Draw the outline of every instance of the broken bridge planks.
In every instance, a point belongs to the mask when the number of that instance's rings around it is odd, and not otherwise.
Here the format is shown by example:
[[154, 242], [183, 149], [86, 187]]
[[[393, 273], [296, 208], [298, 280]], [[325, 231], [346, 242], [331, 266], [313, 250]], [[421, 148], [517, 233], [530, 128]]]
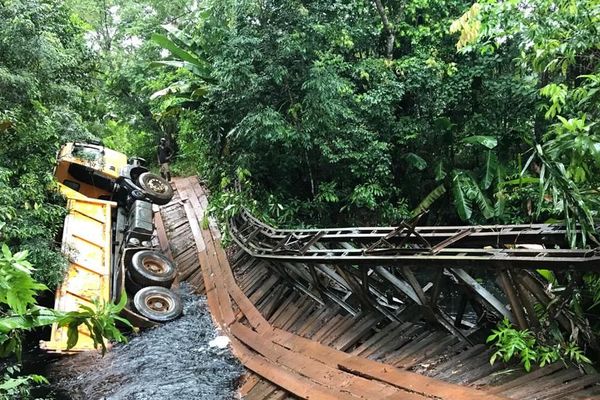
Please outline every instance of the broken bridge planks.
[[[403, 371], [387, 365], [347, 354], [282, 330], [275, 330], [264, 318], [236, 283], [224, 251], [220, 244], [220, 237], [213, 223], [206, 229], [199, 223], [204, 219], [206, 199], [205, 194], [195, 177], [175, 180], [194, 238], [205, 283], [209, 306], [215, 321], [231, 338], [234, 352], [248, 368], [279, 386], [302, 398], [336, 398], [373, 398], [374, 393], [382, 394], [377, 398], [412, 399], [435, 397], [443, 399], [499, 399], [503, 398], [471, 388], [443, 383], [411, 372]], [[234, 304], [248, 321], [253, 329], [241, 325], [237, 320]], [[339, 332], [347, 325], [340, 325]]]

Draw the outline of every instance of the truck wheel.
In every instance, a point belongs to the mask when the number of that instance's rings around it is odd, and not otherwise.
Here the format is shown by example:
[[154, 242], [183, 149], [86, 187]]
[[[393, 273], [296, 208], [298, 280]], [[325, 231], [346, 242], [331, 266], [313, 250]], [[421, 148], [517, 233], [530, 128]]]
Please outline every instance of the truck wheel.
[[142, 289], [135, 294], [133, 301], [133, 305], [139, 314], [153, 321], [160, 322], [167, 322], [175, 319], [182, 313], [183, 307], [181, 299], [172, 291], [163, 287], [155, 286], [150, 286]]
[[143, 172], [138, 179], [138, 183], [144, 192], [147, 198], [158, 205], [165, 205], [173, 198], [173, 190], [170, 184], [166, 180], [159, 176], [150, 172]]
[[143, 286], [155, 286], [170, 287], [176, 276], [177, 272], [174, 263], [165, 256], [157, 251], [147, 250], [137, 252], [133, 256], [128, 271], [131, 275], [132, 280]]
[[130, 295], [134, 295], [145, 286], [141, 285], [132, 278], [130, 273], [128, 269], [125, 274], [125, 286], [127, 290], [127, 291]]

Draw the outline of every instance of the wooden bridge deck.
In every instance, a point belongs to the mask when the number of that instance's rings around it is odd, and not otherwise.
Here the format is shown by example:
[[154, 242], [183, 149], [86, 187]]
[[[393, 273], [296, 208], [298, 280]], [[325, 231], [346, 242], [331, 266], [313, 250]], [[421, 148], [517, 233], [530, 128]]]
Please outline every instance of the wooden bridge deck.
[[233, 351], [249, 371], [239, 393], [247, 399], [435, 399], [600, 399], [600, 374], [582, 374], [578, 369], [557, 364], [524, 374], [520, 368], [499, 363], [489, 365], [490, 350], [484, 345], [466, 345], [446, 332], [436, 331], [421, 323], [387, 321], [374, 313], [365, 312], [353, 316], [338, 307], [326, 306], [310, 293], [296, 287], [269, 261], [253, 259], [242, 251], [232, 252], [228, 258], [221, 245], [219, 232], [215, 224], [206, 218], [207, 194], [196, 178], [175, 179], [176, 195], [171, 203], [161, 208], [161, 218], [157, 227], [178, 267], [180, 280], [189, 282], [200, 292], [206, 294], [214, 322], [231, 340]]

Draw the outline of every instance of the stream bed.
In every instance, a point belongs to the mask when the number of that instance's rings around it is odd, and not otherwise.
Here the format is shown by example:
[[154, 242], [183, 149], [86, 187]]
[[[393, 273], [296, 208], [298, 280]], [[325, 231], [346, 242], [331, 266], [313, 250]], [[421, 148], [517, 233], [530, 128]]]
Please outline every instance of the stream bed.
[[67, 393], [70, 400], [163, 400], [171, 399], [186, 400], [190, 399], [223, 400], [236, 398], [236, 390], [244, 369], [228, 348], [228, 338], [218, 335], [204, 298], [190, 294], [189, 288], [183, 287], [180, 294], [184, 303], [183, 317], [162, 326], [144, 331], [130, 339], [129, 343], [116, 345], [103, 357], [94, 351], [60, 358], [46, 367], [57, 400]]

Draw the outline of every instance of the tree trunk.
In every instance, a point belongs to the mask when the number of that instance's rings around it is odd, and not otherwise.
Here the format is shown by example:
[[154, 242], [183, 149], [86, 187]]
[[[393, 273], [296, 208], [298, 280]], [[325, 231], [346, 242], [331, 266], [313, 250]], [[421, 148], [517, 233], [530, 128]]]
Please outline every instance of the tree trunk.
[[387, 33], [386, 48], [386, 55], [388, 59], [392, 59], [393, 55], [394, 46], [395, 40], [395, 35], [392, 27], [387, 16], [385, 9], [381, 0], [374, 0], [375, 5], [383, 23], [384, 29]]

